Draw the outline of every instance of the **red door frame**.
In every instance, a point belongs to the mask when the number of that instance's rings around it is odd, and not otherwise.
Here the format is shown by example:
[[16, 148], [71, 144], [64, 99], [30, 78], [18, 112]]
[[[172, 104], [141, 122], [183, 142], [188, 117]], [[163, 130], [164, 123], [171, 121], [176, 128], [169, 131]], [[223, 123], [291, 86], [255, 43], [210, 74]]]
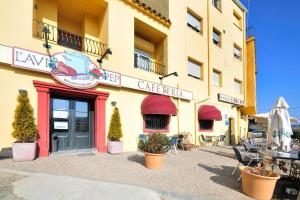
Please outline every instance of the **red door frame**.
[[88, 89], [84, 90], [75, 89], [61, 84], [57, 84], [38, 81], [34, 80], [33, 83], [36, 89], [38, 101], [37, 114], [38, 141], [38, 148], [37, 152], [39, 157], [45, 157], [49, 156], [50, 136], [50, 130], [49, 126], [50, 116], [50, 92], [56, 92], [78, 97], [82, 96], [95, 99], [95, 112], [94, 135], [95, 147], [98, 152], [107, 152], [105, 125], [106, 125], [106, 117], [105, 104], [108, 97], [110, 93], [92, 90]]

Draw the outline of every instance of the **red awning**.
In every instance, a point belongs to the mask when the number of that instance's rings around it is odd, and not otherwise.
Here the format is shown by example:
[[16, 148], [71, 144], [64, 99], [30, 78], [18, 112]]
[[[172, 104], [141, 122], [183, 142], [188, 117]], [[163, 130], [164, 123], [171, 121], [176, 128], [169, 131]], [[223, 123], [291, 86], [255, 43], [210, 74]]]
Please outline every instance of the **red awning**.
[[141, 108], [142, 114], [157, 114], [172, 115], [176, 115], [177, 113], [176, 106], [168, 96], [158, 95], [153, 94], [148, 96], [142, 101]]
[[199, 119], [206, 120], [215, 120], [220, 121], [222, 120], [222, 116], [220, 110], [219, 110], [214, 106], [208, 105], [205, 105], [201, 106], [198, 110], [198, 119], [201, 120]]

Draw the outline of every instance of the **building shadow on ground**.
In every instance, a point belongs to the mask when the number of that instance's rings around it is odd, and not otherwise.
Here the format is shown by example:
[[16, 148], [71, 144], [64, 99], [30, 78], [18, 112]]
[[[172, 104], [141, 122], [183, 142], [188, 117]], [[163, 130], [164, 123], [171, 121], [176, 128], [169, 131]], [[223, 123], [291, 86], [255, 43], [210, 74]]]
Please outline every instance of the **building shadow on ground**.
[[136, 154], [132, 155], [127, 157], [129, 158], [126, 158], [130, 161], [138, 163], [144, 166], [144, 156]]
[[216, 151], [212, 150], [202, 149], [201, 148], [198, 150], [203, 151], [209, 153], [211, 153], [219, 156], [223, 156], [228, 158], [235, 159], [235, 158], [234, 154], [232, 154], [220, 151]]
[[234, 169], [234, 167], [230, 166], [216, 166], [214, 167], [206, 165], [199, 163], [198, 166], [210, 172], [215, 174], [215, 176], [211, 176], [210, 180], [211, 179], [214, 182], [218, 184], [226, 187], [239, 192], [242, 192], [241, 187], [241, 185], [238, 181], [237, 183], [237, 178], [236, 176], [232, 176], [231, 174]]

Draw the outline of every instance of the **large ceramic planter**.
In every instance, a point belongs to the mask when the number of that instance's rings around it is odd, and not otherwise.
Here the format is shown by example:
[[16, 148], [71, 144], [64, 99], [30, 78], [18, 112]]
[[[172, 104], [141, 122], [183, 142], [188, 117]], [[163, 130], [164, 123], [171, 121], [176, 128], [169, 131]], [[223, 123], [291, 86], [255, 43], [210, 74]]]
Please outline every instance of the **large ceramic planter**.
[[145, 166], [149, 169], [153, 169], [158, 170], [162, 168], [164, 159], [164, 154], [156, 154], [144, 152], [145, 154]]
[[36, 142], [31, 142], [33, 143], [13, 143], [12, 145], [13, 155], [13, 159], [16, 161], [30, 161], [35, 159], [36, 155], [36, 146], [37, 146]]
[[107, 142], [108, 146], [107, 144], [108, 148], [107, 146], [108, 150], [108, 153], [113, 154], [121, 154], [123, 151], [123, 142], [121, 141], [109, 141]]
[[242, 189], [245, 194], [255, 199], [262, 200], [270, 200], [272, 197], [277, 180], [281, 177], [278, 174], [274, 173], [269, 177], [262, 176], [251, 173], [245, 170], [246, 168], [245, 166], [241, 166], [239, 167], [242, 173]]

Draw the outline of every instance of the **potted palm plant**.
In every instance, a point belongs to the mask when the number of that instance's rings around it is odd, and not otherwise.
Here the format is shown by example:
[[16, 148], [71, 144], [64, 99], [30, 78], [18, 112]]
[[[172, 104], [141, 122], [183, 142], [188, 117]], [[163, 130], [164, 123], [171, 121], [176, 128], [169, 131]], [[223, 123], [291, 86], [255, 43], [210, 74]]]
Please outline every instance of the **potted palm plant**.
[[113, 154], [121, 154], [123, 150], [123, 142], [119, 140], [121, 139], [123, 135], [121, 126], [121, 122], [119, 110], [116, 106], [111, 117], [108, 135], [108, 153]]
[[21, 91], [17, 98], [18, 104], [16, 107], [14, 115], [14, 120], [12, 124], [13, 128], [12, 136], [17, 140], [12, 144], [13, 156], [14, 161], [27, 161], [34, 160], [36, 154], [36, 150], [37, 128], [35, 123], [35, 119], [33, 113], [33, 109], [30, 103], [27, 92]]
[[156, 169], [158, 170], [162, 168], [164, 158], [164, 154], [169, 150], [170, 141], [168, 137], [164, 134], [158, 133], [151, 133], [146, 140], [140, 140], [138, 146], [139, 149], [144, 152], [145, 156], [145, 166], [149, 169]]
[[260, 164], [259, 163], [257, 167], [243, 166], [239, 167], [242, 172], [242, 189], [245, 194], [255, 199], [266, 200], [270, 200], [272, 197], [275, 187], [277, 181], [280, 177], [280, 175], [274, 172], [270, 169], [266, 169], [266, 165]]

